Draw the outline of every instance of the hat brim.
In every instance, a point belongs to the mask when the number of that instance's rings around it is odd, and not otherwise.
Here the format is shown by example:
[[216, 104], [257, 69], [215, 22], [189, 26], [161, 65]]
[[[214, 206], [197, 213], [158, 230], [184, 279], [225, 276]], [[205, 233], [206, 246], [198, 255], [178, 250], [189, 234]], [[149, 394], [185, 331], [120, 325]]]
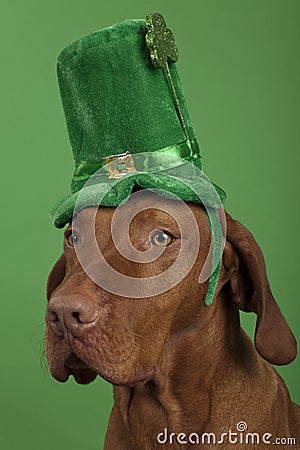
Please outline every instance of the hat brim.
[[55, 227], [62, 228], [72, 221], [74, 210], [78, 211], [81, 209], [92, 206], [107, 206], [116, 207], [123, 203], [130, 195], [136, 186], [146, 189], [155, 189], [158, 194], [173, 199], [177, 197], [182, 200], [202, 204], [206, 207], [215, 208], [220, 208], [225, 201], [226, 195], [222, 189], [209, 181], [206, 177], [197, 177], [187, 180], [167, 175], [148, 173], [137, 173], [128, 175], [116, 183], [116, 180], [107, 180], [107, 183], [86, 184], [81, 190], [63, 198], [52, 208], [51, 215]]

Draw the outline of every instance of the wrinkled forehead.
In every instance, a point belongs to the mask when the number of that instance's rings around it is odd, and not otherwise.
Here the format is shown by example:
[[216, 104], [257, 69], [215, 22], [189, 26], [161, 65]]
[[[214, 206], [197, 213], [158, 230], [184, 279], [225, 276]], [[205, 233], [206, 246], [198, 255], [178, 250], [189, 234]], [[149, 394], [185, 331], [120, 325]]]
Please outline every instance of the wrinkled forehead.
[[203, 206], [181, 200], [165, 198], [147, 190], [132, 194], [127, 201], [118, 207], [96, 206], [92, 206], [82, 209], [75, 214], [73, 218], [73, 226], [92, 226], [97, 230], [101, 231], [110, 228], [113, 223], [121, 228], [125, 225], [144, 227], [152, 226], [157, 227], [170, 227], [180, 232], [187, 231], [197, 223], [200, 232], [210, 234], [207, 215]]

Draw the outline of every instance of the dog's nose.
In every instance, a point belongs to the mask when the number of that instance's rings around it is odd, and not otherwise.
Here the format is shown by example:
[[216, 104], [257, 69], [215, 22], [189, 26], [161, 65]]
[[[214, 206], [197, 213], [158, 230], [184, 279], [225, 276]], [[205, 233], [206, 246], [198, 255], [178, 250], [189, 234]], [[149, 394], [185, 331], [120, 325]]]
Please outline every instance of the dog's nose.
[[72, 298], [66, 297], [54, 297], [49, 301], [46, 313], [46, 320], [53, 329], [55, 333], [59, 336], [65, 335], [70, 333], [73, 337], [79, 337], [85, 329], [89, 328], [97, 319], [99, 310], [98, 305], [89, 299], [76, 296]]

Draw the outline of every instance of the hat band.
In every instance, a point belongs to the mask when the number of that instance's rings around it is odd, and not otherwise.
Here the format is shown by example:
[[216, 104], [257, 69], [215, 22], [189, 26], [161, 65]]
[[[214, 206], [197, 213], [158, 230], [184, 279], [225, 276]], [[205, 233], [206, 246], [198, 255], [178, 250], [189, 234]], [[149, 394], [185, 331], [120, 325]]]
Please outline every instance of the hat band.
[[169, 159], [165, 157], [168, 155], [189, 161], [192, 161], [196, 159], [199, 161], [197, 165], [200, 169], [202, 168], [200, 151], [196, 138], [191, 141], [185, 141], [175, 145], [166, 147], [162, 149], [134, 154], [127, 153], [122, 155], [112, 155], [108, 157], [104, 157], [100, 162], [92, 163], [85, 161], [80, 161], [76, 163], [73, 177], [73, 181], [80, 181], [93, 175], [96, 171], [105, 166], [111, 164], [106, 162], [110, 159], [115, 163], [118, 158], [123, 159], [125, 155], [129, 155], [134, 161], [134, 171], [142, 172], [151, 170], [153, 172], [157, 172], [170, 169], [177, 166], [182, 165], [181, 161], [174, 158]]

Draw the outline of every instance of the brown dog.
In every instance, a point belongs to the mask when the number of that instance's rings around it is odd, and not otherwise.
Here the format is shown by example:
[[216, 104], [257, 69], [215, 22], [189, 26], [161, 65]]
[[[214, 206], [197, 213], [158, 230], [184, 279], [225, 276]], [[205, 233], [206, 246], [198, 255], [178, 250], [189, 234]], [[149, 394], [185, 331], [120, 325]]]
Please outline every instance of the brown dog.
[[[105, 450], [137, 450], [211, 448], [259, 449], [264, 448], [300, 448], [296, 443], [300, 420], [299, 408], [291, 402], [286, 386], [271, 364], [288, 364], [296, 357], [296, 342], [271, 293], [261, 250], [249, 231], [227, 214], [227, 235], [220, 276], [213, 304], [205, 307], [204, 301], [208, 283], [199, 284], [198, 279], [210, 246], [210, 229], [205, 211], [200, 205], [188, 204], [198, 224], [201, 242], [196, 262], [186, 277], [168, 291], [149, 298], [145, 292], [141, 299], [118, 296], [105, 290], [92, 281], [80, 265], [73, 246], [88, 245], [83, 235], [76, 231], [76, 240], [71, 235], [71, 224], [65, 232], [64, 253], [56, 263], [48, 279], [47, 294], [49, 301], [46, 316], [46, 350], [51, 372], [56, 379], [65, 383], [71, 373], [78, 383], [88, 383], [99, 375], [114, 385], [114, 404], [105, 441]], [[111, 238], [111, 223], [115, 208], [99, 208], [96, 214], [96, 239], [102, 254], [113, 268], [130, 277], [145, 278], [164, 273], [178, 257], [181, 240], [186, 242], [185, 262], [193, 243], [190, 223], [180, 211], [181, 205], [151, 193], [156, 208], [143, 210], [143, 200], [140, 200], [141, 212], [134, 217], [129, 228], [131, 242], [135, 248], [143, 252], [150, 249], [149, 236], [154, 229], [164, 230], [164, 251], [154, 262], [142, 263], [129, 261], [117, 251]], [[239, 309], [257, 313], [255, 347], [240, 326]], [[172, 204], [183, 221], [181, 233], [175, 220], [160, 208]], [[83, 210], [77, 215], [81, 224], [89, 223], [95, 211], [95, 206]], [[125, 217], [132, 204], [130, 200], [120, 208]], [[124, 219], [124, 230], [119, 223], [120, 236], [126, 233]]]

